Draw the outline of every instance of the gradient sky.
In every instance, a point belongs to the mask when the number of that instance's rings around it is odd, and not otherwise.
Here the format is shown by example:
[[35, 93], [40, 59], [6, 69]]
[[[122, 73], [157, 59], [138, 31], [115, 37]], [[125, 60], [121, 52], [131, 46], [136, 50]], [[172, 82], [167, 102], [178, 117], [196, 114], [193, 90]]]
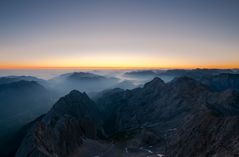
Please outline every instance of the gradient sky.
[[11, 68], [78, 67], [84, 68], [89, 67], [127, 68], [131, 67], [146, 68], [194, 68], [198, 67], [205, 68], [239, 68], [239, 0], [129, 0], [67, 0], [63, 1], [59, 0], [0, 0], [0, 68]]

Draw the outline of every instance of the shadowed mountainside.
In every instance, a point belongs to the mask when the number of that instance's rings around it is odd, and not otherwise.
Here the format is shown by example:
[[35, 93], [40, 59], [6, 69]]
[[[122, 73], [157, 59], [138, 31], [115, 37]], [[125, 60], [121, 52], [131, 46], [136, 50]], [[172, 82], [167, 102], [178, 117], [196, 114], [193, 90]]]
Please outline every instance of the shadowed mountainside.
[[239, 90], [239, 74], [222, 73], [222, 74], [215, 75], [211, 76], [205, 76], [198, 80], [204, 84], [208, 85], [211, 88], [218, 91], [222, 91], [228, 89], [232, 89]]
[[102, 93], [92, 101], [86, 94], [75, 91], [60, 99], [48, 113], [40, 120], [35, 123], [26, 136], [17, 152], [17, 156], [21, 157], [28, 156], [98, 156], [157, 156], [163, 154], [167, 156], [208, 156], [212, 155], [219, 156], [233, 156], [237, 155], [238, 147], [234, 147], [238, 144], [238, 139], [236, 134], [238, 127], [238, 123], [239, 93], [234, 90], [228, 90], [221, 92], [217, 92], [211, 89], [207, 86], [191, 78], [185, 77], [180, 77], [168, 83], [164, 83], [161, 79], [156, 78], [144, 85], [144, 87], [131, 90], [121, 90], [119, 89], [109, 90]]
[[24, 125], [28, 123], [45, 112], [49, 110], [52, 104], [56, 99], [55, 95], [38, 83], [34, 81], [25, 81], [21, 80], [23, 81], [18, 81], [4, 84], [0, 84], [0, 104], [1, 108], [0, 113], [0, 127], [1, 125], [0, 132], [0, 148], [1, 156], [7, 154], [12, 151], [10, 147], [14, 147], [14, 139], [13, 135]]

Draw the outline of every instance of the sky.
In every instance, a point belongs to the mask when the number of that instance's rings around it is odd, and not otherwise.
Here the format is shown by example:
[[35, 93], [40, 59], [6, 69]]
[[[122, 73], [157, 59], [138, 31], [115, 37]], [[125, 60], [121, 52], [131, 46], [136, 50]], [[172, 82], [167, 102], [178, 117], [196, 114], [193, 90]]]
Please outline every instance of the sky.
[[0, 0], [0, 69], [37, 68], [129, 68], [239, 68], [239, 0], [116, 0], [24, 0]]

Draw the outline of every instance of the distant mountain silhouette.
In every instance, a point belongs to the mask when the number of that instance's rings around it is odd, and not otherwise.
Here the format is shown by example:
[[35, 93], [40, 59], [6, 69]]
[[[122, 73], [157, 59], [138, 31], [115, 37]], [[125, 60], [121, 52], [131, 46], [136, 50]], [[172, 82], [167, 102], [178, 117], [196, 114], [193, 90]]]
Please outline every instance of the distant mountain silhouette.
[[[17, 81], [19, 82], [14, 82], [0, 85], [0, 94], [1, 106], [4, 107], [3, 113], [1, 113], [1, 116], [5, 116], [5, 114], [14, 115], [14, 111], [12, 110], [21, 110], [26, 107], [27, 110], [28, 105], [33, 105], [29, 103], [36, 103], [37, 101], [37, 104], [42, 103], [39, 101], [43, 101], [42, 97], [46, 96], [46, 94], [47, 90], [42, 86], [38, 83], [34, 81]], [[9, 108], [10, 111], [5, 111]], [[35, 106], [36, 108], [36, 104], [34, 104]]]
[[46, 84], [46, 81], [42, 79], [36, 78], [38, 77], [28, 76], [6, 76], [4, 77], [0, 77], [0, 84], [4, 84], [16, 82], [21, 81], [33, 81], [37, 82], [42, 85]]
[[190, 77], [199, 78], [203, 76], [207, 76], [216, 75], [223, 73], [237, 73], [237, 71], [236, 70], [228, 69], [194, 69], [190, 70], [180, 69], [173, 69], [171, 70], [167, 70], [164, 72], [160, 73], [160, 76], [170, 76], [177, 77], [186, 76]]
[[183, 69], [173, 69], [169, 70], [145, 70], [131, 71], [124, 73], [124, 76], [131, 78], [142, 80], [145, 80], [140, 82], [143, 83], [144, 83], [149, 81], [155, 77], [159, 77], [166, 82], [168, 82], [172, 80], [177, 77], [181, 77], [185, 76], [193, 78], [197, 80], [201, 80], [202, 78], [207, 77], [213, 76], [225, 73], [232, 74], [238, 74], [238, 72], [237, 70], [227, 69], [193, 69], [189, 70]]
[[105, 79], [105, 77], [100, 75], [95, 74], [87, 72], [72, 72], [74, 73], [70, 73], [64, 74], [58, 77], [60, 77], [69, 79], [80, 80], [88, 80], [86, 81], [91, 80], [98, 80]]
[[134, 77], [150, 77], [154, 76], [154, 77], [158, 75], [158, 71], [154, 70], [156, 71], [152, 70], [141, 70], [137, 71], [133, 71], [127, 72], [124, 74], [125, 76]]
[[87, 72], [76, 72], [72, 73], [64, 74], [51, 80], [50, 83], [51, 83], [53, 88], [54, 88], [58, 91], [63, 91], [63, 93], [66, 93], [70, 91], [75, 89], [80, 91], [91, 92], [98, 92], [106, 89], [110, 89], [118, 87], [123, 88], [133, 88], [134, 84], [129, 81], [122, 81], [117, 78], [113, 77], [107, 77], [91, 73]]

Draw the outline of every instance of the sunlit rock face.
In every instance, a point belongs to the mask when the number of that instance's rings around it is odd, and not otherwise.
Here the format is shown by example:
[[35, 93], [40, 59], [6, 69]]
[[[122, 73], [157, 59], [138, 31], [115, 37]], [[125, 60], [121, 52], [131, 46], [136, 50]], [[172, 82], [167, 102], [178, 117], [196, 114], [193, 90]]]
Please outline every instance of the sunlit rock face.
[[151, 81], [147, 83], [141, 88], [130, 90], [115, 89], [102, 92], [92, 100], [85, 94], [74, 90], [57, 102], [48, 113], [35, 123], [29, 131], [17, 152], [17, 156], [21, 157], [28, 156], [82, 156], [86, 157], [91, 156], [107, 156], [111, 157], [140, 156], [183, 156], [187, 157], [196, 156], [200, 157], [213, 155], [221, 157], [224, 156], [235, 156], [238, 152], [238, 141], [239, 99], [239, 95], [238, 91], [232, 89], [219, 92], [210, 88], [206, 85], [189, 77], [179, 77], [167, 83], [156, 77]]

